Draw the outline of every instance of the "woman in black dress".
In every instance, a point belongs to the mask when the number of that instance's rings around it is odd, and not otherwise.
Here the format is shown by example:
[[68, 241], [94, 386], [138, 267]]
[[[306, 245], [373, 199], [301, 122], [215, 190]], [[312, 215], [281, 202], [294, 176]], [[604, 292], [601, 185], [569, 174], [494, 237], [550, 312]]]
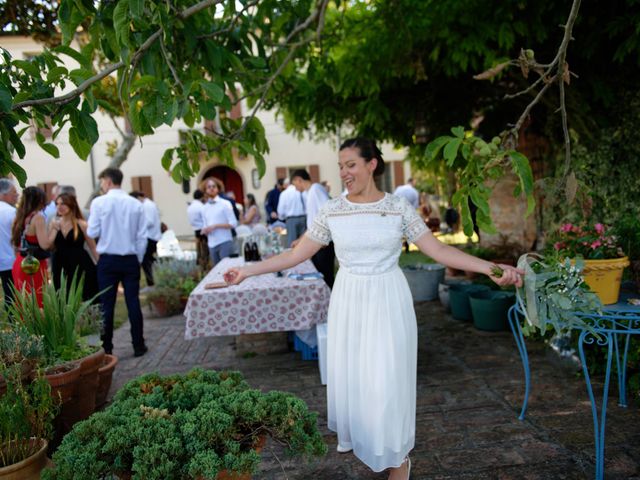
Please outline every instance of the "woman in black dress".
[[[83, 301], [95, 297], [98, 291], [96, 267], [92, 256], [97, 260], [98, 256], [95, 241], [86, 235], [87, 224], [80, 210], [75, 196], [67, 194], [61, 194], [56, 198], [57, 216], [50, 224], [50, 228], [57, 230], [55, 238], [55, 259], [52, 270], [54, 284], [57, 290], [61, 285], [61, 277], [63, 273], [67, 281], [68, 288], [75, 273], [79, 279], [84, 274]], [[91, 257], [85, 248], [85, 242], [91, 253]], [[98, 302], [98, 298], [94, 298], [94, 302]]]

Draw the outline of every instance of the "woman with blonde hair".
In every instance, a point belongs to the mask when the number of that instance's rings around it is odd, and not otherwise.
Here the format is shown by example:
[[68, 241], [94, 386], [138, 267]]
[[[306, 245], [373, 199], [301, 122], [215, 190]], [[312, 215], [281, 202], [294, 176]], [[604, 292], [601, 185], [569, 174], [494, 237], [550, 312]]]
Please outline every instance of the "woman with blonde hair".
[[[55, 288], [60, 289], [62, 274], [66, 279], [68, 288], [74, 275], [79, 279], [84, 275], [83, 301], [93, 298], [98, 303], [97, 292], [98, 294], [97, 272], [94, 260], [98, 258], [95, 241], [86, 234], [87, 224], [81, 212], [75, 196], [65, 193], [58, 195], [55, 201], [58, 218], [51, 222], [51, 229], [56, 232], [54, 241], [56, 256], [52, 271]], [[91, 256], [85, 248], [85, 243], [91, 253]]]

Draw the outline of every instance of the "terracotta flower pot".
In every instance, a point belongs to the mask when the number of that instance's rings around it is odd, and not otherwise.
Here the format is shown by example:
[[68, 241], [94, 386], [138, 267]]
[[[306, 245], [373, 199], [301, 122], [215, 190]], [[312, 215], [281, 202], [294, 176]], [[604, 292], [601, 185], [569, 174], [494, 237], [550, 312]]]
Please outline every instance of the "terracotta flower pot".
[[51, 393], [54, 398], [59, 400], [61, 406], [67, 403], [76, 395], [77, 391], [78, 379], [80, 378], [81, 370], [79, 363], [68, 363], [53, 367], [45, 372], [45, 377], [51, 387]]
[[46, 466], [48, 460], [46, 455], [48, 444], [46, 440], [33, 438], [28, 441], [34, 444], [39, 443], [40, 447], [36, 453], [25, 459], [17, 463], [4, 467], [0, 467], [0, 480], [39, 480], [41, 472]]
[[113, 372], [118, 362], [118, 357], [110, 354], [105, 354], [102, 365], [98, 371], [98, 384], [95, 401], [95, 409], [97, 410], [103, 407], [106, 402], [106, 400], [112, 381]]
[[95, 411], [96, 395], [98, 386], [99, 376], [98, 371], [103, 364], [105, 352], [101, 347], [98, 351], [79, 360], [81, 370], [76, 397], [68, 404], [71, 415], [72, 424], [87, 418]]

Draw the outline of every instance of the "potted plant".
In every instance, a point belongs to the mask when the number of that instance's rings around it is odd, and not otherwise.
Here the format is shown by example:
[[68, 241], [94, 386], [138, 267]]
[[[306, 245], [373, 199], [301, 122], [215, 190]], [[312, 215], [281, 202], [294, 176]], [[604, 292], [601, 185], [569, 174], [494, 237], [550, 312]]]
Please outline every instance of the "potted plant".
[[185, 308], [188, 297], [191, 292], [197, 285], [201, 278], [201, 272], [195, 260], [191, 260], [168, 258], [157, 262], [154, 268], [154, 272], [155, 286], [147, 293], [146, 300], [159, 317], [163, 317], [173, 315], [182, 312]]
[[211, 480], [225, 478], [224, 475], [249, 475], [257, 469], [261, 458], [257, 451], [266, 436], [285, 445], [289, 454], [301, 456], [317, 456], [326, 454], [326, 447], [317, 428], [317, 415], [310, 412], [302, 400], [288, 393], [274, 392], [265, 393], [249, 387], [239, 372], [219, 372], [194, 369], [186, 374], [163, 376], [148, 374], [127, 383], [116, 395], [109, 407], [77, 425], [65, 438], [53, 458], [55, 467], [45, 470], [42, 478], [50, 480], [65, 480], [91, 478], [110, 478], [113, 474], [122, 479], [133, 476], [150, 480], [171, 478]]
[[562, 258], [574, 259], [578, 257], [584, 258], [584, 268], [583, 273], [586, 283], [599, 297], [603, 304], [612, 304], [617, 302], [624, 268], [629, 266], [629, 262], [618, 242], [617, 238], [608, 227], [600, 223], [582, 226], [567, 223], [562, 225], [555, 237], [554, 248]]
[[42, 309], [38, 304], [35, 296], [30, 292], [14, 290], [14, 300], [9, 307], [9, 317], [13, 324], [21, 325], [31, 334], [42, 338], [44, 349], [43, 362], [46, 377], [54, 387], [54, 395], [61, 404], [60, 417], [56, 419], [57, 433], [64, 433], [76, 422], [89, 416], [95, 409], [95, 396], [98, 383], [98, 370], [102, 364], [105, 351], [100, 347], [91, 347], [78, 336], [78, 325], [86, 315], [95, 310], [91, 299], [82, 301], [83, 279], [78, 279], [74, 276], [67, 288], [67, 279], [62, 276], [60, 289], [56, 289], [50, 282], [42, 286]]
[[[40, 473], [47, 463], [46, 452], [52, 429], [51, 425], [55, 412], [54, 400], [51, 394], [51, 389], [41, 370], [36, 368], [32, 375], [25, 376], [23, 367], [25, 363], [32, 363], [36, 357], [43, 352], [40, 338], [20, 334], [13, 337], [16, 341], [12, 346], [3, 340], [2, 345], [0, 369], [6, 382], [6, 390], [0, 399], [0, 479], [10, 479], [33, 480], [40, 478]], [[2, 335], [5, 340], [12, 334]]]

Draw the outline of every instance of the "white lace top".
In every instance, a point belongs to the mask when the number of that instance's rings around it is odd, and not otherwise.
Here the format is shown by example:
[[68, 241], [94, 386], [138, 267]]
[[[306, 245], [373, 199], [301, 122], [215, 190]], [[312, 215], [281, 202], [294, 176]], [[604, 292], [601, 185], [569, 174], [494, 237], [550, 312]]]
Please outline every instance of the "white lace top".
[[411, 243], [429, 231], [424, 222], [405, 199], [391, 194], [386, 194], [380, 201], [369, 203], [354, 203], [341, 196], [327, 202], [320, 210], [313, 223], [307, 231], [308, 238], [324, 245], [334, 241], [336, 255], [341, 267], [354, 274], [373, 274], [386, 272], [396, 267], [402, 248], [402, 239], [406, 238]]

